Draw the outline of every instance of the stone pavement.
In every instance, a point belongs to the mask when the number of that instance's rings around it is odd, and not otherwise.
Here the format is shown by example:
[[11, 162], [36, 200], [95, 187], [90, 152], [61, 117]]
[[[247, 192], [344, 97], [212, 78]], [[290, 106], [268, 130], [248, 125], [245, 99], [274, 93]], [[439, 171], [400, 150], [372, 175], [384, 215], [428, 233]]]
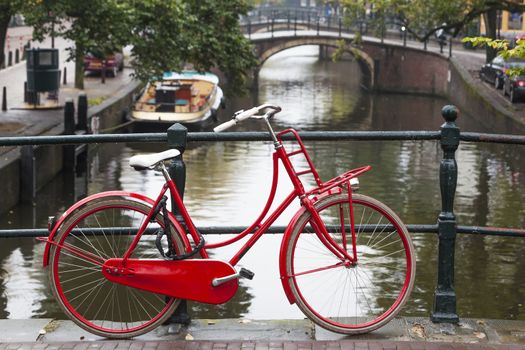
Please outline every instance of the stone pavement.
[[17, 320], [0, 320], [0, 350], [34, 349], [115, 350], [168, 349], [212, 350], [328, 350], [405, 349], [409, 350], [432, 349], [525, 349], [525, 321], [510, 321], [471, 319], [462, 319], [458, 325], [444, 324], [433, 324], [427, 318], [397, 318], [384, 327], [369, 334], [350, 337], [332, 333], [315, 326], [309, 320], [251, 320], [241, 319], [193, 320], [189, 326], [173, 325], [163, 325], [151, 332], [131, 340], [107, 340], [91, 334], [83, 330], [70, 321], [43, 319]]

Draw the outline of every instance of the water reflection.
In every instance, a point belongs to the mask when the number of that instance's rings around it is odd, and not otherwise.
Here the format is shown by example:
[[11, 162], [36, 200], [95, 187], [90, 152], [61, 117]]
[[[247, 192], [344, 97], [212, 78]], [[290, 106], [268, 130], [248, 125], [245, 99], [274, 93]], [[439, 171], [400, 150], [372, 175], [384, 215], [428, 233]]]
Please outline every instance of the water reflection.
[[[307, 47], [286, 51], [269, 60], [262, 69], [258, 95], [229, 100], [223, 119], [234, 111], [267, 101], [283, 106], [283, 111], [275, 119], [277, 130], [292, 126], [302, 130], [436, 130], [443, 122], [439, 112], [447, 101], [437, 98], [389, 94], [368, 95], [361, 87], [359, 65], [351, 62], [318, 62], [316, 48]], [[442, 152], [437, 142], [394, 141], [390, 142], [340, 142], [308, 142], [307, 147], [322, 179], [328, 179], [350, 168], [371, 164], [374, 170], [361, 177], [361, 192], [385, 202], [408, 224], [427, 224], [435, 222], [441, 206], [438, 175]], [[185, 202], [198, 225], [248, 225], [264, 205], [271, 178], [271, 145], [267, 143], [228, 142], [192, 144], [186, 152], [187, 174]], [[463, 317], [508, 318], [524, 319], [525, 258], [522, 253], [525, 242], [521, 239], [459, 235], [456, 246], [456, 285], [459, 315]], [[522, 150], [516, 147], [462, 143], [457, 153], [459, 172], [455, 209], [460, 225], [525, 227], [525, 161]], [[1, 271], [0, 318], [63, 317], [52, 297], [45, 271], [41, 269], [43, 246], [30, 239], [5, 239], [0, 247]], [[294, 306], [288, 305], [278, 278], [278, 254], [280, 235], [266, 235], [243, 259], [240, 265], [255, 272], [255, 280], [243, 282], [236, 298], [223, 306], [193, 305], [194, 317], [302, 318], [302, 313]], [[88, 193], [118, 188], [155, 196], [164, 180], [150, 172], [138, 172], [127, 166], [128, 158], [137, 152], [163, 150], [165, 145], [114, 144], [96, 147], [90, 154]], [[62, 212], [83, 192], [63, 174], [40, 192], [34, 203], [21, 205], [0, 218], [1, 228], [45, 227], [48, 215]], [[437, 242], [435, 235], [413, 234], [418, 262], [417, 276], [414, 291], [404, 310], [404, 314], [427, 316], [431, 307], [436, 280]], [[509, 132], [508, 125], [486, 125], [472, 116], [463, 113], [457, 121], [462, 131]], [[215, 257], [230, 258], [237, 246], [217, 249]], [[249, 122], [240, 126], [236, 130], [262, 130], [260, 124]], [[285, 196], [292, 188], [284, 176], [278, 198]], [[284, 226], [297, 207], [296, 203], [277, 223]], [[208, 240], [226, 239], [221, 235]]]

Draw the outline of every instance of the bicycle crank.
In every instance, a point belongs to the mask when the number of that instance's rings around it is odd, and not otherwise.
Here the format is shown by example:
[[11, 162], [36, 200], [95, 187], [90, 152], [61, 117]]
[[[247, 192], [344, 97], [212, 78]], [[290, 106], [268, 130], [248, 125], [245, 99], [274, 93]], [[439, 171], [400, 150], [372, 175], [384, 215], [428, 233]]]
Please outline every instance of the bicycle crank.
[[238, 274], [228, 262], [212, 259], [198, 259], [174, 261], [155, 259], [127, 259], [125, 263], [119, 257], [105, 261], [102, 267], [103, 275], [110, 281], [120, 284], [172, 297], [213, 304], [221, 304], [231, 299], [235, 294], [238, 288], [238, 278], [233, 278], [214, 286], [212, 281]]

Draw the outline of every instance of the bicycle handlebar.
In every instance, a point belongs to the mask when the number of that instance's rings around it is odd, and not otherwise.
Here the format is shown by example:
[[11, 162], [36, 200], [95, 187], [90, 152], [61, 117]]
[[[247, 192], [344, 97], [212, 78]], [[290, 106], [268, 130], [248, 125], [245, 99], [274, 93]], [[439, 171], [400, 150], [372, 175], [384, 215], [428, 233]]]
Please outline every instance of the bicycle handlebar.
[[237, 124], [238, 123], [256, 115], [261, 111], [265, 109], [272, 109], [263, 116], [269, 118], [280, 111], [281, 111], [281, 107], [269, 104], [262, 104], [264, 105], [257, 106], [245, 111], [243, 110], [236, 112], [231, 120], [228, 121], [219, 125], [212, 130], [215, 132], [220, 132], [225, 130]]
[[234, 119], [232, 119], [228, 121], [219, 125], [212, 130], [215, 132], [221, 132], [237, 124], [237, 121]]

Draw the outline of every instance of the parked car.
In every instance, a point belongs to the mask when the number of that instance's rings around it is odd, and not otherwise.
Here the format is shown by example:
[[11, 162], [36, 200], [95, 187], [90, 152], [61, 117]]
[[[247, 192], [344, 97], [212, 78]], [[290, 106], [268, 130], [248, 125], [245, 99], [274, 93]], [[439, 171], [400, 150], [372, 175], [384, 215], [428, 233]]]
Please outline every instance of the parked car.
[[506, 75], [504, 79], [503, 92], [504, 96], [508, 95], [511, 102], [512, 103], [522, 100], [525, 96], [525, 75], [509, 76]]
[[506, 60], [500, 56], [496, 56], [491, 62], [486, 64], [481, 67], [479, 75], [481, 79], [493, 84], [496, 89], [501, 89], [503, 85], [505, 73], [509, 68], [525, 67], [525, 60], [514, 58], [510, 58]]
[[113, 77], [117, 75], [118, 71], [122, 71], [124, 66], [124, 61], [122, 52], [117, 52], [113, 54], [106, 57], [104, 60], [98, 57], [101, 57], [94, 54], [88, 53], [84, 58], [84, 72], [102, 72], [104, 65], [105, 60], [105, 66], [106, 73]]
[[521, 33], [519, 34], [518, 34], [513, 38], [510, 40], [509, 41], [509, 46], [510, 48], [514, 48], [519, 40], [525, 40], [525, 33]]

